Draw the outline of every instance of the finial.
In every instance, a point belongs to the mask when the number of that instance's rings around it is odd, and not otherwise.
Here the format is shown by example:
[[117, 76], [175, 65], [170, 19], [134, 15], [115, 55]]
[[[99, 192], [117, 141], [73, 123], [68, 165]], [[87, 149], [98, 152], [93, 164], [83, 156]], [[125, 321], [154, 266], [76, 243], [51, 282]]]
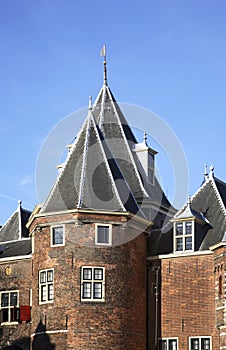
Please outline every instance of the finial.
[[100, 52], [100, 56], [103, 57], [104, 57], [104, 62], [103, 60], [104, 68], [104, 84], [107, 85], [107, 69], [106, 54], [106, 45], [104, 45]]
[[209, 169], [210, 170], [209, 177], [212, 178], [214, 177], [214, 167], [212, 164]]
[[204, 169], [204, 179], [207, 180], [208, 180], [208, 174], [207, 165], [205, 162]]
[[191, 202], [191, 198], [190, 194], [188, 194], [188, 198], [187, 202], [190, 206]]
[[92, 97], [90, 94], [89, 99], [89, 110], [92, 110]]
[[21, 206], [22, 202], [23, 201], [19, 199], [18, 202], [18, 206]]

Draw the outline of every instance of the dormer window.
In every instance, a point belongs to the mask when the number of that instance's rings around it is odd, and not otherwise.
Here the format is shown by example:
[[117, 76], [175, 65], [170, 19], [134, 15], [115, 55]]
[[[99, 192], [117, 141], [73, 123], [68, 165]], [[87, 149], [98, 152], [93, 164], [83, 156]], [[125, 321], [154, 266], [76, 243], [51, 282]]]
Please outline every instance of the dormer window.
[[175, 222], [174, 225], [174, 252], [190, 251], [194, 250], [194, 220], [190, 221]]

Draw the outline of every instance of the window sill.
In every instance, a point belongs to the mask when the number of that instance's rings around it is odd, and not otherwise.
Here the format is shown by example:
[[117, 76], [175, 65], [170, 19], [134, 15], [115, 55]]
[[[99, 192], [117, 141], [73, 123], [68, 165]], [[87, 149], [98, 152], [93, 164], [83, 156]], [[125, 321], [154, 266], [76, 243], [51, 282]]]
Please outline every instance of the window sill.
[[2, 321], [1, 326], [12, 326], [17, 325], [20, 323], [17, 321], [13, 322], [3, 322]]

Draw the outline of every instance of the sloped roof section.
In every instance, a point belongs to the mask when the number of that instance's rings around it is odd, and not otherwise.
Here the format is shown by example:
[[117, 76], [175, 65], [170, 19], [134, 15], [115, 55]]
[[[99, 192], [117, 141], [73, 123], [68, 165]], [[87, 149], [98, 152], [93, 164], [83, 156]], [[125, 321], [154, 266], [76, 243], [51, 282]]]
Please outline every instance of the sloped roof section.
[[102, 132], [106, 141], [108, 144], [114, 158], [115, 158], [122, 173], [138, 203], [142, 203], [147, 198], [156, 203], [160, 206], [165, 207], [166, 210], [172, 206], [166, 197], [156, 177], [155, 176], [154, 186], [150, 186], [146, 179], [143, 169], [135, 151], [134, 152], [137, 141], [131, 128], [127, 122], [118, 104], [109, 87], [104, 84], [98, 96], [94, 105], [94, 112], [98, 125]]
[[12, 215], [6, 223], [1, 227], [0, 232], [0, 243], [3, 242], [12, 241], [20, 239], [29, 237], [29, 232], [27, 228], [26, 229], [26, 224], [31, 214], [31, 212], [26, 210], [22, 208], [20, 200], [17, 209]]
[[126, 183], [120, 170], [106, 143], [100, 130], [97, 125], [91, 109], [80, 133], [74, 145], [66, 163], [54, 187], [42, 209], [42, 212], [57, 211], [80, 208], [98, 210], [123, 211], [128, 211], [142, 215], [138, 205], [129, 187]]
[[212, 177], [204, 182], [200, 188], [196, 193], [191, 200], [191, 205], [193, 209], [203, 214], [204, 217], [208, 220], [210, 227], [205, 236], [200, 246], [199, 250], [204, 250], [208, 249], [212, 246], [222, 241], [224, 234], [226, 230], [226, 226], [225, 205], [223, 200], [223, 196], [226, 190], [226, 184], [214, 177]]

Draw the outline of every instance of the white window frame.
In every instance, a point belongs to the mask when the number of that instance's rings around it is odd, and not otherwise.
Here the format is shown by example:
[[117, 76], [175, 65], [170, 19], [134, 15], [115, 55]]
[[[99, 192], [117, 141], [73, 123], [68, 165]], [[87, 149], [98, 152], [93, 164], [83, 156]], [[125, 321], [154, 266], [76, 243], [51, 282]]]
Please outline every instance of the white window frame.
[[[52, 303], [54, 302], [54, 269], [52, 268], [48, 268], [50, 269], [44, 269], [39, 271], [39, 304], [43, 304]], [[46, 279], [42, 283], [41, 278], [41, 274], [44, 273], [46, 274]], [[43, 300], [43, 287], [45, 287], [46, 293], [46, 300]], [[52, 272], [52, 280], [50, 281], [48, 281], [48, 272]], [[51, 293], [52, 291], [52, 298], [49, 298], [49, 287], [52, 286]]]
[[212, 337], [210, 336], [191, 336], [193, 337], [189, 337], [189, 350], [193, 349], [191, 347], [191, 340], [194, 339], [198, 339], [199, 341], [199, 346], [198, 350], [199, 350], [203, 349], [201, 347], [201, 343], [202, 339], [209, 339], [210, 341], [210, 350], [212, 350]]
[[[176, 349], [174, 350], [179, 350], [178, 341], [178, 337], [171, 337], [167, 338], [161, 338], [159, 339], [159, 343], [161, 342], [162, 341], [166, 341], [166, 350], [171, 350], [169, 346], [169, 342], [175, 340], [176, 342]], [[159, 347], [161, 350], [161, 345], [159, 344]]]
[[[112, 226], [111, 224], [97, 223], [95, 225], [95, 245], [102, 246], [112, 246]], [[109, 229], [109, 241], [107, 242], [98, 242], [98, 227], [102, 227], [100, 226], [108, 227]]]
[[[50, 230], [51, 238], [51, 247], [55, 247], [64, 246], [65, 244], [65, 225], [63, 224], [57, 224], [59, 225], [55, 225], [51, 226]], [[58, 244], [54, 243], [56, 244], [54, 244], [53, 236], [54, 234], [54, 229], [56, 229], [57, 228], [62, 228], [63, 232], [63, 242]]]
[[[82, 266], [81, 269], [81, 301], [86, 302], [104, 302], [105, 300], [105, 269], [104, 267], [96, 266]], [[95, 284], [97, 284], [101, 285], [101, 298], [95, 298], [94, 296], [94, 292]], [[84, 292], [85, 284], [90, 285], [90, 297], [84, 297]], [[102, 272], [102, 279], [95, 279], [95, 270], [101, 270]], [[85, 278], [84, 273], [86, 269], [91, 271], [89, 272], [91, 272], [90, 278]]]
[[[192, 219], [187, 219], [189, 220], [178, 221], [174, 222], [174, 253], [189, 252], [195, 251], [194, 250], [194, 239], [195, 221]], [[191, 237], [192, 241], [192, 248], [190, 249], [186, 249], [186, 238], [188, 238]], [[191, 234], [186, 234], [186, 224], [191, 222]], [[177, 250], [177, 241], [178, 239], [182, 239], [182, 250]], [[181, 235], [177, 234], [177, 225], [180, 224], [182, 225], [182, 233], [180, 234]]]
[[[8, 290], [4, 291], [1, 291], [0, 294], [0, 302], [1, 320], [1, 325], [8, 324], [18, 324], [18, 321], [13, 320], [12, 322], [11, 319], [11, 309], [18, 308], [19, 306], [19, 290]], [[9, 304], [10, 302], [10, 293], [17, 293], [17, 303], [16, 305], [12, 305], [2, 306], [2, 294], [4, 294], [7, 293], [9, 294]], [[2, 321], [2, 310], [5, 310], [8, 309], [8, 317], [9, 321]]]

